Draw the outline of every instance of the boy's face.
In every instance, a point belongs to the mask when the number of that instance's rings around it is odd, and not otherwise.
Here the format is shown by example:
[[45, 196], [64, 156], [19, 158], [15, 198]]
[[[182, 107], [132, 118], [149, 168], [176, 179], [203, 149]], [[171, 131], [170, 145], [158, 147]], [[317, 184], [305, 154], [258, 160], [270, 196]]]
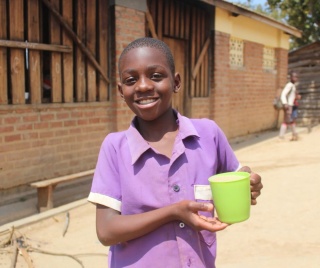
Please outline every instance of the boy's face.
[[298, 74], [296, 73], [292, 73], [291, 78], [291, 82], [296, 83], [298, 80]]
[[132, 49], [123, 56], [119, 66], [120, 74], [120, 82], [118, 85], [118, 89], [122, 98], [123, 98], [131, 110], [140, 118], [147, 121], [155, 120], [167, 111], [172, 108], [172, 94], [177, 92], [180, 88], [180, 74], [173, 75], [170, 69], [167, 59], [161, 50], [155, 48], [145, 47]]

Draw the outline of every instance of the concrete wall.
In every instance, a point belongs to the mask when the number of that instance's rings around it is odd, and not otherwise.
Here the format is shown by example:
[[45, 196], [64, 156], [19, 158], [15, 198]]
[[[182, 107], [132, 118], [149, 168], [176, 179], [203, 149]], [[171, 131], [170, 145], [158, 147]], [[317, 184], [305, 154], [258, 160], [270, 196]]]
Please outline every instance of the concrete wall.
[[215, 30], [226, 33], [238, 38], [272, 47], [280, 48], [289, 49], [289, 35], [280, 30], [259, 21], [251, 19], [247, 17], [241, 15], [237, 16], [233, 16], [229, 11], [218, 8], [217, 7], [216, 12]]

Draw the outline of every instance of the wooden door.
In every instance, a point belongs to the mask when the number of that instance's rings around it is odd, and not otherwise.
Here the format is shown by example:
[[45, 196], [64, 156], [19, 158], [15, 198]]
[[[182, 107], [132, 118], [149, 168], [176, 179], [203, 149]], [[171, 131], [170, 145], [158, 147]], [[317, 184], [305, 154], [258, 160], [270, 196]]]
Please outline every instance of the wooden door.
[[192, 116], [192, 98], [198, 98], [209, 97], [210, 87], [210, 57], [211, 23], [214, 19], [207, 5], [200, 3], [202, 1], [168, 0], [147, 0], [148, 10], [146, 16], [148, 30], [148, 35], [161, 40], [167, 43], [171, 49], [175, 59], [176, 69], [182, 75], [182, 87], [179, 93], [174, 95], [173, 103], [173, 107], [186, 116]]
[[185, 97], [187, 97], [185, 86], [186, 85], [185, 80], [186, 75], [185, 74], [186, 59], [185, 55], [186, 47], [186, 42], [183, 40], [176, 39], [172, 38], [163, 38], [163, 41], [168, 45], [172, 52], [174, 58], [175, 64], [175, 71], [180, 73], [181, 79], [181, 87], [179, 92], [174, 94], [173, 97], [173, 108], [180, 112], [178, 113], [184, 114], [185, 111], [184, 102]]

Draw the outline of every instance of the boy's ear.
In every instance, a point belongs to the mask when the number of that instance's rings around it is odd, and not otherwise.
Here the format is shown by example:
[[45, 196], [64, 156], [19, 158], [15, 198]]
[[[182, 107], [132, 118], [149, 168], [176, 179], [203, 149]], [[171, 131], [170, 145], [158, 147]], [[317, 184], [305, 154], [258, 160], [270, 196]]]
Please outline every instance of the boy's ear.
[[178, 72], [175, 74], [174, 81], [174, 93], [176, 93], [180, 90], [181, 86], [181, 78], [179, 73]]
[[123, 94], [122, 85], [119, 81], [117, 88], [118, 86], [118, 92], [119, 92], [122, 99], [124, 98]]

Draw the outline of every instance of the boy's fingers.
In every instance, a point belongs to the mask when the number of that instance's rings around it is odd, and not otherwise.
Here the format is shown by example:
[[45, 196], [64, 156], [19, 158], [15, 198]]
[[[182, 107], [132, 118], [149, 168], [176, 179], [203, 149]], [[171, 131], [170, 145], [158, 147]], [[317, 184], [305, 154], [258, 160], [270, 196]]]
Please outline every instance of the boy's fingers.
[[191, 201], [190, 206], [193, 211], [212, 211], [214, 207], [213, 208], [213, 204], [209, 203], [192, 202]]
[[239, 171], [251, 173], [251, 169], [247, 166], [244, 166], [240, 168]]

